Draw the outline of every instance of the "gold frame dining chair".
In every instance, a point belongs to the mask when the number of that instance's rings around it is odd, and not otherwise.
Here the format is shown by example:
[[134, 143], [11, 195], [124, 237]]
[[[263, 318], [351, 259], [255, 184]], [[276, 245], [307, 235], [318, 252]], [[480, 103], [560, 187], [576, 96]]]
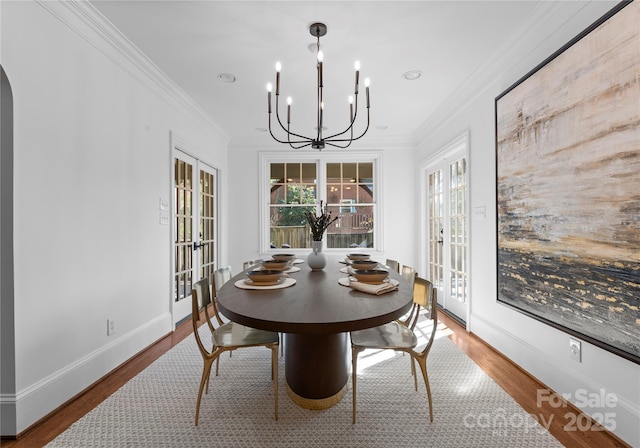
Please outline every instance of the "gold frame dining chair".
[[[352, 393], [353, 397], [352, 424], [356, 423], [357, 359], [360, 352], [366, 349], [389, 349], [408, 353], [412, 359], [412, 367], [414, 359], [420, 366], [426, 388], [429, 410], [430, 421], [433, 422], [433, 412], [431, 392], [427, 374], [426, 361], [435, 337], [437, 326], [437, 304], [436, 291], [431, 282], [416, 275], [413, 290], [413, 300], [420, 308], [424, 308], [428, 317], [432, 320], [432, 330], [426, 345], [420, 352], [414, 350], [418, 343], [417, 336], [412, 329], [395, 321], [376, 327], [351, 332], [352, 362]], [[414, 384], [417, 392], [417, 375], [414, 374]]]
[[[211, 290], [215, 291], [215, 283], [210, 287], [208, 279], [204, 278], [194, 284], [192, 292], [192, 320], [195, 339], [204, 362], [203, 370], [197, 400], [195, 419], [195, 425], [198, 426], [200, 406], [203, 392], [205, 388], [208, 395], [211, 369], [214, 361], [218, 360], [222, 352], [248, 347], [256, 347], [263, 346], [272, 350], [272, 357], [271, 376], [274, 384], [274, 406], [275, 420], [278, 420], [278, 350], [279, 340], [278, 333], [256, 329], [232, 322], [228, 322], [214, 327], [208, 309], [212, 309], [217, 321], [220, 322], [216, 302], [211, 297]], [[205, 321], [210, 330], [213, 344], [211, 350], [207, 349], [203, 343], [198, 329], [202, 323], [202, 314], [204, 314]], [[216, 366], [216, 377], [219, 370]]]
[[[213, 283], [212, 287], [213, 295], [213, 303], [217, 306], [217, 293], [224, 284], [230, 280], [233, 276], [231, 266], [224, 266], [226, 267], [221, 267], [215, 270], [213, 274]], [[214, 308], [215, 312], [215, 317], [220, 326], [227, 322], [227, 320], [223, 319], [218, 312], [216, 307]], [[219, 365], [219, 358], [216, 363], [216, 376], [218, 375]], [[231, 349], [229, 352], [229, 357], [232, 357], [233, 352]]]
[[231, 280], [232, 274], [231, 266], [226, 266], [216, 269], [214, 272], [214, 276], [216, 289], [216, 293], [227, 281]]
[[[280, 335], [280, 357], [284, 357], [285, 334], [286, 333], [279, 333]], [[261, 259], [251, 261], [247, 263], [253, 263], [247, 267], [251, 267], [255, 265], [260, 265], [262, 261]], [[289, 266], [288, 264], [287, 267]], [[245, 270], [247, 269], [246, 267]]]
[[[247, 271], [250, 268], [257, 266], [259, 267], [262, 261], [261, 259], [256, 259], [258, 260], [251, 260], [243, 262], [243, 271]], [[280, 357], [284, 356], [284, 334], [280, 332]]]
[[[395, 320], [405, 326], [409, 327], [413, 331], [419, 317], [419, 313], [418, 313], [420, 305], [414, 302], [409, 312], [404, 316], [400, 319]], [[415, 279], [418, 274], [414, 268], [406, 265], [403, 265], [401, 269], [401, 276], [410, 284], [412, 289], [413, 289]]]
[[394, 270], [395, 272], [400, 273], [400, 263], [396, 260], [387, 258], [385, 262], [385, 265], [390, 268]]
[[260, 259], [256, 260], [252, 260], [244, 261], [243, 264], [243, 271], [245, 271], [249, 269], [249, 268], [260, 264], [262, 260], [258, 260]]
[[414, 268], [407, 265], [403, 265], [400, 273], [401, 273], [402, 277], [413, 285], [414, 280], [417, 275], [417, 273], [415, 269]]

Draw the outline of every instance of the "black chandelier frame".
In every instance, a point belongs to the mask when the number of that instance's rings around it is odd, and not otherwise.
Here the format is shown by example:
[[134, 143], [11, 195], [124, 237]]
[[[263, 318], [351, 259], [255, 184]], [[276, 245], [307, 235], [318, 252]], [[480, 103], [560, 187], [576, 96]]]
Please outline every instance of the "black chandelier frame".
[[367, 121], [365, 130], [359, 135], [354, 137], [354, 125], [357, 119], [358, 111], [359, 77], [359, 63], [356, 61], [355, 72], [355, 84], [353, 102], [350, 96], [350, 121], [345, 130], [327, 137], [323, 135], [324, 108], [323, 103], [323, 54], [320, 48], [320, 37], [327, 35], [327, 26], [322, 23], [313, 23], [309, 29], [310, 34], [316, 37], [317, 59], [317, 94], [316, 127], [317, 131], [315, 137], [308, 137], [291, 131], [291, 96], [287, 100], [287, 113], [286, 128], [282, 121], [279, 112], [280, 80], [280, 74], [281, 68], [279, 62], [276, 66], [275, 113], [276, 119], [280, 127], [287, 135], [286, 140], [277, 138], [274, 134], [271, 123], [272, 106], [271, 95], [271, 84], [268, 85], [268, 126], [269, 132], [273, 139], [280, 143], [287, 144], [294, 149], [301, 149], [309, 146], [313, 149], [322, 150], [326, 146], [330, 146], [344, 149], [350, 146], [352, 142], [361, 138], [367, 133], [370, 123], [370, 103], [368, 78], [365, 81]]

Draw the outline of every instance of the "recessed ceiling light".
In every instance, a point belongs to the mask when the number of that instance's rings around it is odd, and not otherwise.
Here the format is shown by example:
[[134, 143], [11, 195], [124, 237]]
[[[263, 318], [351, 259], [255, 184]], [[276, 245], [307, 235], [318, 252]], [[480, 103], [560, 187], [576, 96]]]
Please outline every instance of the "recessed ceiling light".
[[235, 75], [228, 73], [221, 73], [216, 77], [223, 82], [228, 83], [233, 83], [237, 80], [236, 79]]
[[402, 76], [404, 79], [409, 80], [415, 80], [421, 77], [422, 73], [421, 71], [417, 70], [412, 70], [405, 72]]
[[256, 126], [255, 131], [260, 132], [267, 132], [267, 129], [265, 128], [257, 127]]
[[378, 125], [374, 127], [379, 130], [385, 130], [389, 128], [385, 125]]

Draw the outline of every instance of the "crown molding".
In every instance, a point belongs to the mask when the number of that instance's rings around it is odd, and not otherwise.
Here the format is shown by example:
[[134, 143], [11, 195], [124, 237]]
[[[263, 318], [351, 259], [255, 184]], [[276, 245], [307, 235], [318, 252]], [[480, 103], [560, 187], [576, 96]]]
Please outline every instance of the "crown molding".
[[[414, 145], [419, 146], [453, 119], [456, 113], [465, 108], [486, 90], [498, 84], [502, 85], [506, 78], [509, 85], [532, 67], [538, 64], [538, 60], [529, 68], [523, 71], [518, 71], [519, 75], [513, 73], [524, 63], [526, 58], [530, 55], [572, 18], [588, 5], [591, 1], [584, 2], [580, 1], [557, 2], [543, 1], [529, 16], [493, 54], [479, 66], [448, 100], [439, 107], [420, 127], [413, 136]], [[527, 47], [528, 51], [523, 52], [523, 48]]]
[[61, 0], [36, 0], [37, 3], [108, 58], [127, 73], [148, 88], [162, 99], [181, 107], [196, 118], [211, 126], [228, 141], [229, 137], [195, 100], [186, 93], [92, 5], [86, 0], [65, 1]]

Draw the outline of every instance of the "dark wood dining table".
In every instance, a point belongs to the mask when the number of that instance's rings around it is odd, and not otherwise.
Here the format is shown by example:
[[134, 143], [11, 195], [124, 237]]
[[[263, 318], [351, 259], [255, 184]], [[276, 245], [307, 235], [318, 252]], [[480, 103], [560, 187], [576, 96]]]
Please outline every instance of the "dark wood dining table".
[[235, 283], [246, 278], [245, 272], [238, 274], [224, 284], [217, 294], [220, 311], [229, 319], [244, 325], [260, 329], [284, 333], [285, 371], [288, 394], [295, 403], [302, 407], [312, 409], [325, 409], [338, 403], [347, 390], [350, 362], [349, 337], [348, 332], [384, 324], [402, 316], [410, 309], [412, 302], [412, 292], [409, 283], [394, 271], [390, 271], [390, 277], [400, 282], [397, 290], [379, 295], [364, 293], [338, 283], [339, 279], [349, 276], [339, 270], [347, 266], [334, 256], [323, 270], [313, 271], [304, 263], [294, 264], [300, 271], [288, 274], [297, 283], [284, 289], [249, 290], [236, 287]]

